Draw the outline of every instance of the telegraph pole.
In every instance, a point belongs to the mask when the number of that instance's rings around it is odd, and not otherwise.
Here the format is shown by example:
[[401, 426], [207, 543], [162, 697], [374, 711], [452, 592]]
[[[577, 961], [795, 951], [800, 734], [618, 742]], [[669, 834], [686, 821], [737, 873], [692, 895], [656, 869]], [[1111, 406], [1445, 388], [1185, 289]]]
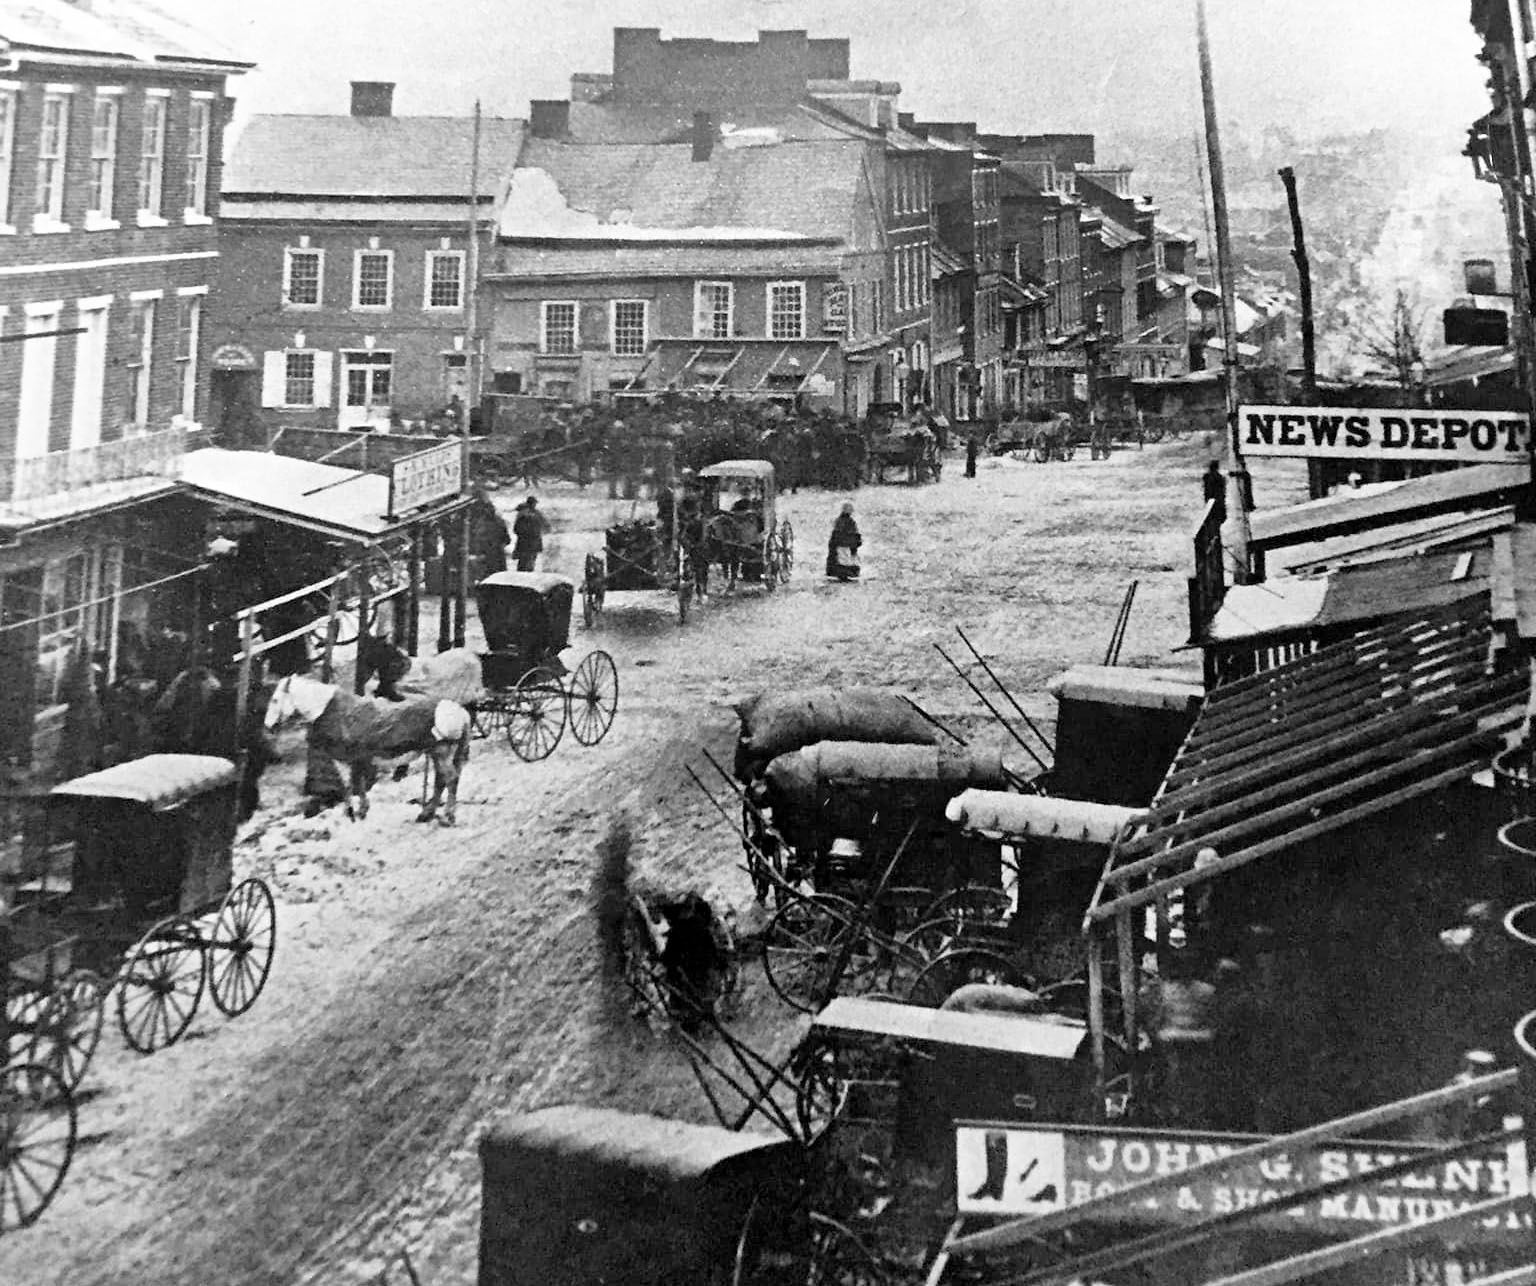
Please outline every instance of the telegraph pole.
[[[1532, 175], [1532, 150], [1525, 109], [1532, 96], [1532, 78], [1528, 57], [1533, 35], [1528, 0], [1507, 0], [1510, 29], [1510, 67], [1506, 70], [1493, 63], [1495, 82], [1501, 92], [1507, 112], [1516, 172], [1513, 185], [1514, 206], [1510, 219], [1513, 245], [1512, 286], [1516, 316], [1512, 336], [1530, 424], [1531, 480], [1522, 501], [1517, 501], [1517, 513], [1522, 521], [1536, 521], [1536, 355], [1533, 351], [1532, 323], [1528, 307], [1533, 197], [1536, 193], [1536, 184]], [[1521, 294], [1527, 295], [1526, 307], [1522, 307]], [[1506, 202], [1511, 194], [1505, 188]]]
[[1210, 184], [1215, 227], [1218, 277], [1220, 289], [1223, 342], [1223, 370], [1231, 465], [1228, 475], [1227, 518], [1225, 537], [1232, 561], [1234, 582], [1241, 584], [1249, 581], [1250, 525], [1248, 515], [1249, 481], [1241, 451], [1238, 417], [1238, 356], [1229, 223], [1207, 27], [1205, 0], [1196, 0], [1198, 50]]

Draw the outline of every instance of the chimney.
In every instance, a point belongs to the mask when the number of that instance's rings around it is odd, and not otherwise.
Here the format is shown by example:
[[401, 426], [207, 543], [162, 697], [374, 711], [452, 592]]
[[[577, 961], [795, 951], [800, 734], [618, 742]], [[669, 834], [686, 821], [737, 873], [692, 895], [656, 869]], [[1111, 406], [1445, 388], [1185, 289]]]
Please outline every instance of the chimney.
[[534, 100], [530, 102], [529, 132], [533, 138], [557, 140], [569, 137], [570, 102], [566, 100]]
[[351, 86], [351, 116], [356, 117], [390, 117], [392, 113], [392, 97], [395, 86], [393, 82], [376, 82], [352, 81]]
[[715, 139], [715, 123], [712, 114], [706, 111], [695, 111], [691, 133], [692, 149], [692, 160], [696, 162], [708, 161], [711, 157]]

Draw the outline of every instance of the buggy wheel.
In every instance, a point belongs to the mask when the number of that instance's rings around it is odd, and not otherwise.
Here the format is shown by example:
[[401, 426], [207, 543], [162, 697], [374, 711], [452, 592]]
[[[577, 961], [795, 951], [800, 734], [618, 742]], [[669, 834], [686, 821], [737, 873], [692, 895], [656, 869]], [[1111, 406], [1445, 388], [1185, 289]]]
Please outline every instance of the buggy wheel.
[[795, 1119], [801, 1130], [801, 1143], [807, 1147], [814, 1145], [837, 1119], [846, 1101], [847, 1086], [839, 1071], [836, 1049], [831, 1045], [814, 1039], [801, 1045], [792, 1056], [791, 1068], [795, 1077]]
[[78, 1085], [99, 1043], [104, 1023], [104, 988], [99, 977], [88, 970], [78, 970], [69, 974], [45, 999], [38, 1014], [29, 1062], [48, 1067], [70, 1091]]
[[156, 923], [136, 944], [118, 980], [116, 1005], [119, 1024], [129, 1046], [146, 1055], [179, 1039], [189, 1025], [199, 1003], [205, 983], [205, 956], [198, 925], [189, 917], [179, 916]]
[[805, 1013], [815, 1013], [833, 996], [833, 971], [847, 946], [858, 911], [850, 901], [833, 895], [817, 894], [787, 903], [774, 914], [763, 937], [764, 972], [773, 991], [790, 1006]]
[[275, 906], [269, 889], [263, 881], [252, 878], [242, 882], [227, 894], [219, 911], [208, 947], [209, 988], [214, 1005], [228, 1017], [235, 1017], [247, 1011], [259, 996], [268, 977], [276, 943]]
[[619, 678], [615, 663], [607, 651], [597, 650], [588, 654], [579, 665], [571, 679], [567, 694], [567, 718], [572, 734], [581, 745], [592, 746], [601, 741], [612, 725], [619, 703]]
[[1032, 449], [1033, 458], [1037, 463], [1048, 463], [1052, 455], [1052, 448], [1049, 442], [1042, 441], [1036, 443]]
[[506, 730], [510, 745], [519, 758], [532, 763], [546, 758], [557, 746], [564, 732], [566, 720], [566, 699], [560, 677], [549, 667], [537, 666], [523, 675], [509, 695]]
[[0, 1071], [0, 1233], [33, 1224], [48, 1206], [62, 1184], [71, 1161], [77, 1138], [76, 1108], [70, 1090], [56, 1071], [36, 1064], [14, 1064]]
[[960, 987], [975, 983], [1024, 986], [1028, 980], [1009, 958], [996, 951], [974, 947], [959, 947], [942, 954], [930, 961], [914, 981], [908, 993], [908, 1003], [927, 1007], [937, 1007]]
[[585, 626], [591, 628], [603, 608], [605, 567], [604, 561], [596, 555], [588, 554], [585, 559], [583, 582], [581, 588], [583, 620]]
[[470, 702], [466, 707], [470, 715], [472, 735], [478, 739], [484, 739], [505, 730], [508, 719], [506, 699], [499, 693], [491, 692], [483, 695], [480, 699]]
[[795, 547], [794, 538], [794, 532], [791, 522], [786, 518], [781, 521], [779, 528], [778, 536], [781, 559], [782, 578], [787, 581], [792, 573], [795, 564], [794, 551]]

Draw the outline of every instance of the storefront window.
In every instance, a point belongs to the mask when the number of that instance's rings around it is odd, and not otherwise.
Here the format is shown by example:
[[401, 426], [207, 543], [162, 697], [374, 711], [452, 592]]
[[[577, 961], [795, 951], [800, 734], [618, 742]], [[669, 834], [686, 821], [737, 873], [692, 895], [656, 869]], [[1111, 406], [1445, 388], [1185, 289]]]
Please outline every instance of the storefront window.
[[82, 552], [62, 561], [50, 563], [44, 569], [38, 643], [35, 698], [39, 709], [60, 704], [63, 683], [71, 653], [82, 638], [85, 626], [87, 555]]

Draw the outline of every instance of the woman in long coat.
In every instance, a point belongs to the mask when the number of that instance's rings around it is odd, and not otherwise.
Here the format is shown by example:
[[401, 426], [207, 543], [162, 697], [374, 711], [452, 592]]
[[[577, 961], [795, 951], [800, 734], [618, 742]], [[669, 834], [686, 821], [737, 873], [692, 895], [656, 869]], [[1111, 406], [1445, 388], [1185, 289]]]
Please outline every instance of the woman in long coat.
[[835, 521], [829, 538], [826, 571], [827, 576], [841, 581], [858, 578], [860, 572], [858, 552], [863, 539], [853, 515], [853, 503], [849, 501], [843, 504], [842, 509]]

